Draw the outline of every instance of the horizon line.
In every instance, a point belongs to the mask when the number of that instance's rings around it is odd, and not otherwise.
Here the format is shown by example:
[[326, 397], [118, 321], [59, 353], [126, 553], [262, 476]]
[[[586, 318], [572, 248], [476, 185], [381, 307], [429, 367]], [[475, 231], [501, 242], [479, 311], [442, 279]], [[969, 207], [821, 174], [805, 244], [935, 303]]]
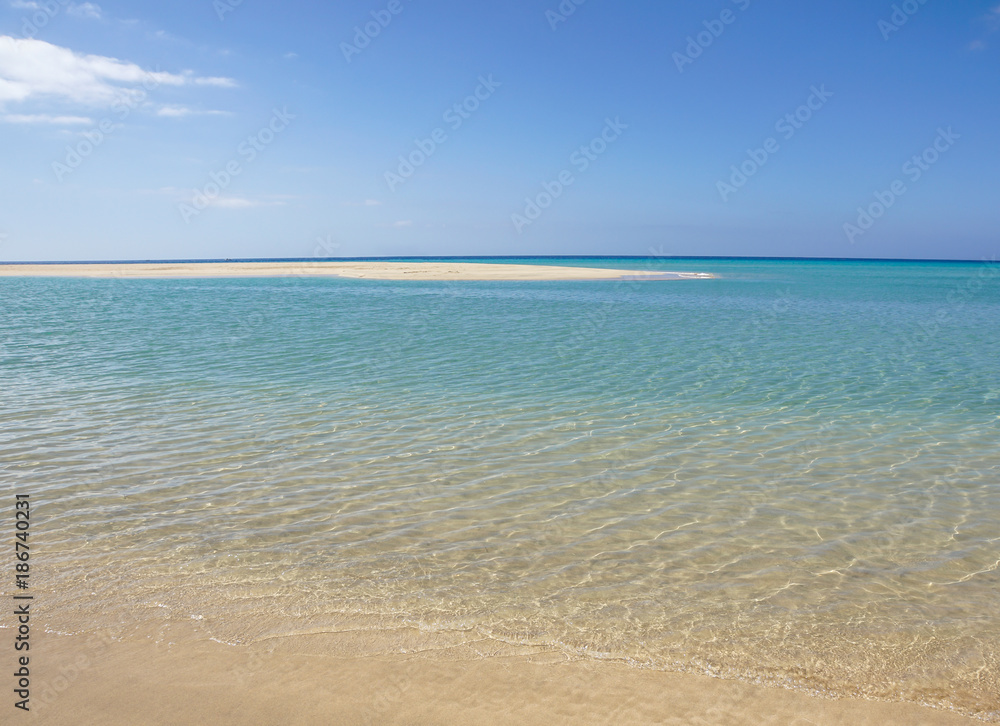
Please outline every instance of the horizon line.
[[9, 261], [0, 261], [0, 265], [43, 265], [132, 264], [190, 264], [236, 262], [240, 263], [297, 262], [407, 261], [464, 260], [615, 260], [705, 260], [728, 261], [785, 261], [870, 262], [933, 263], [971, 263], [998, 262], [997, 257], [976, 259], [904, 258], [875, 258], [808, 256], [739, 256], [717, 255], [424, 255], [412, 256], [307, 257], [271, 258], [199, 258], [115, 260], [111, 259], [85, 260]]

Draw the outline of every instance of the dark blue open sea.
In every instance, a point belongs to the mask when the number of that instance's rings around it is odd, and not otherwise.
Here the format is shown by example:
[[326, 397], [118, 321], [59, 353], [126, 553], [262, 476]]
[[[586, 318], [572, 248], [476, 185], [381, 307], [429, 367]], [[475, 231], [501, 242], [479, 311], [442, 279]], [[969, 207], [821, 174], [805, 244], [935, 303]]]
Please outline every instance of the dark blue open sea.
[[196, 619], [218, 640], [236, 645], [294, 633], [418, 628], [425, 633], [551, 648], [570, 655], [798, 688], [819, 694], [913, 701], [1000, 721], [1000, 266], [995, 263], [594, 259], [524, 262], [716, 273], [718, 279], [649, 282], [401, 282], [318, 278], [129, 280], [0, 277], [0, 493], [30, 492], [34, 504], [35, 586], [43, 626], [58, 632], [110, 631], [123, 638], [152, 622]]

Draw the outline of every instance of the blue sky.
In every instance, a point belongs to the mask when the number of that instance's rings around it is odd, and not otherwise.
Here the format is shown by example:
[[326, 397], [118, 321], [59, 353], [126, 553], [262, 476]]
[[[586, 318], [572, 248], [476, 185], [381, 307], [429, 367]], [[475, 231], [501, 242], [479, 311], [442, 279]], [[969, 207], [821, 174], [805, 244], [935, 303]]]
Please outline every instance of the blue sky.
[[336, 3], [188, 0], [161, 3], [0, 0], [0, 260], [46, 260], [419, 255], [622, 254], [874, 257], [983, 259], [1000, 255], [1000, 206], [997, 202], [1000, 20], [999, 1], [927, 2], [714, 0], [683, 3], [533, 0], [481, 4], [446, 0], [344, 0]]

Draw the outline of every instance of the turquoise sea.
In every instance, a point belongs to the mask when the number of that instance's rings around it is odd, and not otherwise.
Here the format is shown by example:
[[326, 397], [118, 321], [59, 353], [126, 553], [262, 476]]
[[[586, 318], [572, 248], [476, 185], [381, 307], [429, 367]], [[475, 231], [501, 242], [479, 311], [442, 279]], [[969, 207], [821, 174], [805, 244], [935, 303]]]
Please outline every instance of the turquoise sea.
[[716, 273], [719, 279], [651, 282], [397, 282], [316, 278], [163, 280], [0, 278], [0, 494], [32, 494], [35, 582], [45, 627], [58, 632], [110, 631], [123, 638], [152, 622], [195, 619], [226, 644], [329, 630], [418, 628], [425, 633], [551, 648], [572, 657], [618, 660], [643, 668], [702, 673], [830, 695], [913, 701], [1000, 721], [1000, 264], [686, 259], [477, 260]]

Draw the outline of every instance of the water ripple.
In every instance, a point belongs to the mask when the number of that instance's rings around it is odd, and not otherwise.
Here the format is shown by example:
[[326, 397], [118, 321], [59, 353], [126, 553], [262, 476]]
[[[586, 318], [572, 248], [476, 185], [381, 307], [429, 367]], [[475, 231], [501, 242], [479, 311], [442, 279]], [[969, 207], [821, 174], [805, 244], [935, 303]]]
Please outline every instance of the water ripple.
[[719, 281], [672, 283], [412, 283], [312, 280], [129, 281], [0, 279], [0, 484], [33, 494], [40, 559], [38, 581], [57, 629], [119, 628], [163, 617], [202, 617], [221, 640], [239, 642], [344, 625], [461, 632], [657, 668], [707, 673], [831, 694], [912, 700], [997, 719], [1000, 563], [1000, 453], [996, 361], [1000, 359], [1000, 291], [994, 276], [958, 307], [948, 301], [982, 266], [718, 262]]

